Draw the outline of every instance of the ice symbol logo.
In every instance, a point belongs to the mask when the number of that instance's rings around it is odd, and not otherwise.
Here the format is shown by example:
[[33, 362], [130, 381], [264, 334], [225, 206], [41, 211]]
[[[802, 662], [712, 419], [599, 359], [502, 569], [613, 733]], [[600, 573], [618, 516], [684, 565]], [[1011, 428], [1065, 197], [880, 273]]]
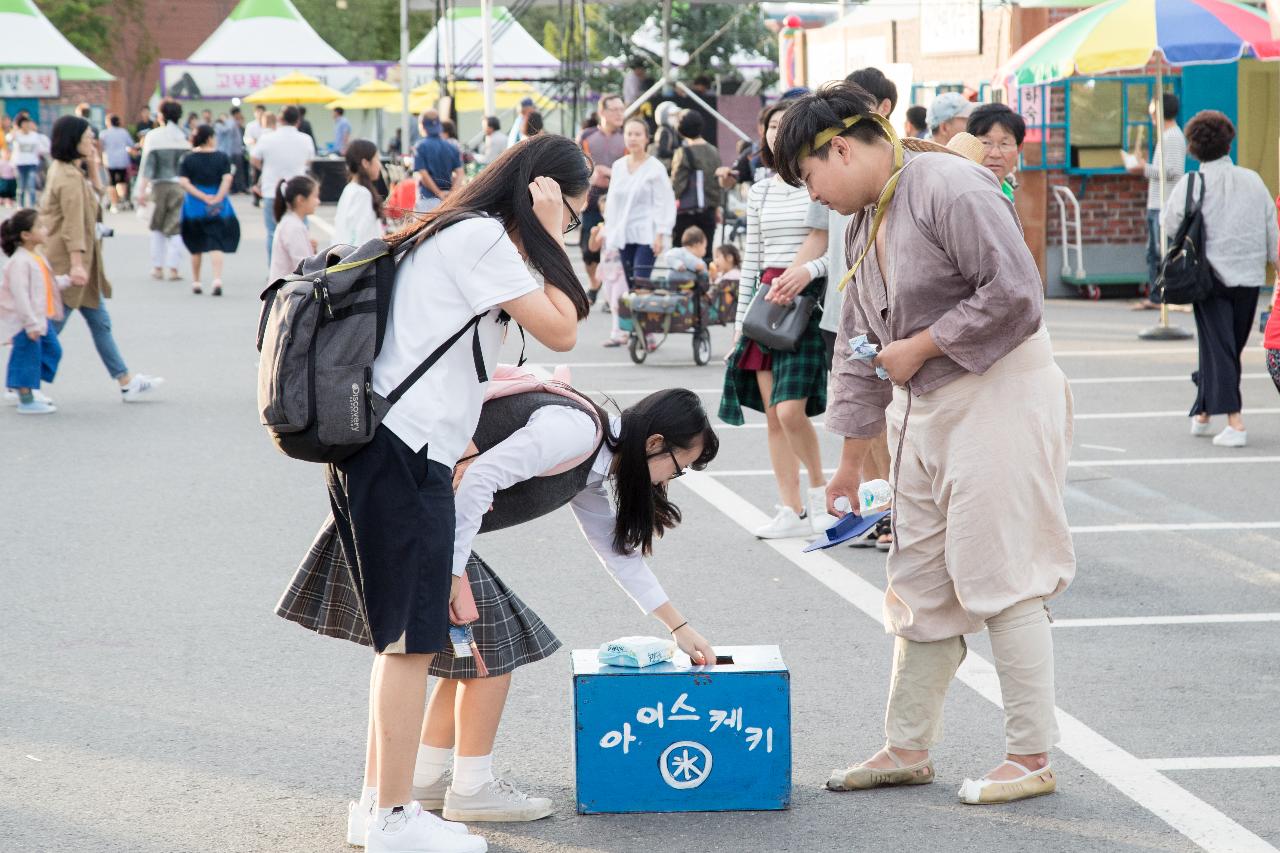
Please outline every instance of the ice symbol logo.
[[709, 777], [713, 762], [712, 754], [707, 748], [693, 741], [679, 741], [668, 746], [661, 755], [659, 765], [663, 780], [674, 789], [691, 789], [699, 787]]

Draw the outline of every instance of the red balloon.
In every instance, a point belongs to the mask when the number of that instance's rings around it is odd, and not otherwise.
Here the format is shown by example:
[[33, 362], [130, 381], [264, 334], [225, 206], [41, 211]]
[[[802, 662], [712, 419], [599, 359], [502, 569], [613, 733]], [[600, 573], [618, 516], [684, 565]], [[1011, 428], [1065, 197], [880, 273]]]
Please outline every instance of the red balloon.
[[785, 26], [791, 28], [801, 28], [803, 23], [801, 18], [797, 15], [792, 14], [786, 17], [784, 21]]

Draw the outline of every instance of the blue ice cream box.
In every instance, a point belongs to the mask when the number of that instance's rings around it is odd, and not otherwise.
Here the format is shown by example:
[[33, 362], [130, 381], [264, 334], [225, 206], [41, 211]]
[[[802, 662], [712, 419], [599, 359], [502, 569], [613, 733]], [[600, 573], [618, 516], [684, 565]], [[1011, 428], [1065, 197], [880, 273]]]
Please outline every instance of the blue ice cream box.
[[678, 652], [672, 661], [639, 669], [600, 664], [595, 650], [573, 651], [577, 811], [581, 813], [675, 812], [785, 809], [789, 804], [791, 785], [791, 754], [789, 673], [776, 646], [719, 647], [716, 667], [692, 666], [687, 656]]

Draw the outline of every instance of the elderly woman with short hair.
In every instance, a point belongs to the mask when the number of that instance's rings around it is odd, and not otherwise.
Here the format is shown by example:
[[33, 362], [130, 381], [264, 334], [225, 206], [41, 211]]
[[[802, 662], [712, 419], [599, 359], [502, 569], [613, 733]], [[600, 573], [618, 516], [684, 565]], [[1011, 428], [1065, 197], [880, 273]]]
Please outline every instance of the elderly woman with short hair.
[[1209, 296], [1193, 305], [1200, 365], [1192, 377], [1197, 386], [1196, 398], [1190, 412], [1192, 436], [1207, 436], [1212, 433], [1211, 416], [1227, 414], [1227, 426], [1212, 439], [1215, 446], [1245, 447], [1248, 437], [1242, 417], [1241, 358], [1256, 311], [1260, 288], [1265, 283], [1266, 265], [1277, 261], [1277, 241], [1280, 236], [1274, 201], [1258, 173], [1233, 164], [1229, 155], [1236, 128], [1222, 112], [1207, 110], [1196, 114], [1184, 128], [1190, 155], [1200, 161], [1199, 180], [1191, 173], [1184, 174], [1169, 194], [1162, 218], [1167, 235], [1176, 233], [1184, 218], [1188, 193], [1193, 192], [1192, 205], [1201, 202], [1205, 240], [1204, 255], [1214, 276], [1214, 287]]
[[1014, 194], [1013, 174], [1016, 170], [1026, 133], [1025, 119], [1006, 105], [994, 103], [981, 105], [975, 109], [968, 119], [966, 130], [983, 143], [985, 155], [982, 164], [992, 172], [1000, 183], [1003, 194], [1013, 202]]

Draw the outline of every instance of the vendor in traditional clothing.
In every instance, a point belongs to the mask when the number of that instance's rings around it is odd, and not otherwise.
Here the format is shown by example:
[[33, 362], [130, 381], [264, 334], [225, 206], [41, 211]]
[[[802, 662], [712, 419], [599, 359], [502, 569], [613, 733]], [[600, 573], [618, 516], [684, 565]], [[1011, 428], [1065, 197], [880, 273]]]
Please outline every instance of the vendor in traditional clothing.
[[[827, 786], [835, 791], [931, 783], [936, 776], [929, 751], [940, 738], [944, 692], [966, 654], [965, 636], [987, 626], [1005, 707], [1006, 759], [977, 781], [965, 780], [959, 795], [965, 803], [1008, 802], [1056, 790], [1048, 752], [1058, 739], [1054, 701], [1052, 640], [1045, 601], [1066, 589], [1076, 570], [1063, 501], [1072, 427], [1072, 402], [1067, 380], [1055, 362], [1043, 320], [1040, 272], [1024, 242], [1016, 214], [990, 171], [947, 149], [917, 140], [899, 141], [891, 126], [872, 111], [865, 91], [846, 81], [798, 100], [782, 119], [773, 154], [781, 178], [838, 212], [854, 215], [846, 233], [851, 298], [844, 299], [826, 427], [845, 438], [839, 470], [828, 484], [829, 507], [842, 495], [856, 503], [858, 472], [871, 439], [888, 427], [894, 474], [895, 544], [888, 557], [885, 622], [896, 638], [886, 722], [887, 745], [868, 760], [834, 773]], [[874, 363], [851, 361], [849, 339], [864, 334], [882, 350]]]

